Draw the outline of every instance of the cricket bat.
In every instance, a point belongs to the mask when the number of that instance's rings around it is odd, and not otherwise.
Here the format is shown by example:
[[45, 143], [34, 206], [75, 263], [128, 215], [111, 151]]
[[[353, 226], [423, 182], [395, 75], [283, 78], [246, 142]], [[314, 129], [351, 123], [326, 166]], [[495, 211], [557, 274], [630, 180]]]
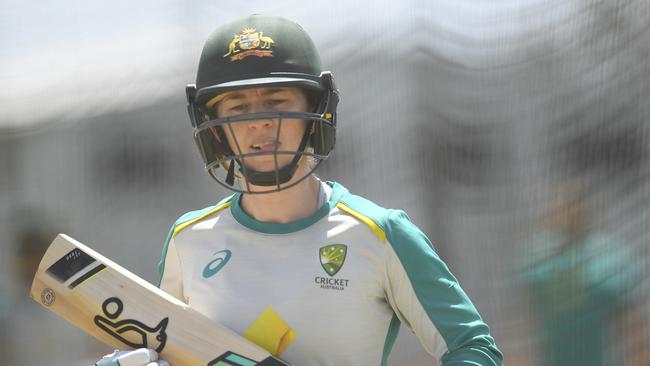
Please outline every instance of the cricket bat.
[[273, 356], [267, 351], [250, 342], [233, 331], [212, 321], [187, 305], [79, 242], [63, 234], [59, 234], [51, 244], [42, 259], [35, 275], [30, 294], [33, 299], [74, 325], [113, 348], [122, 349], [149, 348], [156, 350], [162, 359], [169, 361], [172, 366], [285, 366], [289, 364]]

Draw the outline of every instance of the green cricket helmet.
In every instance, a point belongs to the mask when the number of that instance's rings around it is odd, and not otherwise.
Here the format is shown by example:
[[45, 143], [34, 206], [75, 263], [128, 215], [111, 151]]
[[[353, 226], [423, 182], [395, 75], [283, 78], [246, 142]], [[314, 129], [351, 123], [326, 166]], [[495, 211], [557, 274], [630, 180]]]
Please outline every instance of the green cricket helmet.
[[[259, 193], [251, 189], [250, 185], [276, 188], [263, 193], [273, 192], [288, 188], [307, 178], [330, 153], [334, 147], [336, 130], [336, 112], [339, 96], [331, 72], [322, 70], [320, 57], [311, 39], [301, 26], [284, 18], [267, 16], [254, 15], [223, 25], [213, 32], [205, 43], [198, 67], [196, 83], [186, 86], [189, 116], [194, 130], [194, 137], [208, 173], [220, 184], [234, 191], [249, 193]], [[311, 109], [303, 112], [290, 112], [276, 111], [228, 116], [218, 116], [215, 110], [220, 97], [224, 93], [242, 89], [263, 87], [275, 88], [288, 87], [297, 87], [304, 91]], [[230, 143], [226, 137], [226, 130], [234, 133], [231, 124], [248, 122], [262, 119], [276, 121], [278, 139], [284, 120], [299, 121], [306, 124], [305, 132], [297, 149], [291, 151], [281, 150], [278, 143], [273, 151], [243, 152], [236, 140]], [[258, 171], [246, 165], [246, 161], [262, 155], [274, 155], [274, 169]], [[309, 172], [296, 179], [289, 185], [284, 185], [294, 177], [299, 164], [309, 164]], [[281, 167], [278, 161], [281, 155], [292, 155], [290, 162]], [[236, 178], [243, 178], [243, 184], [235, 185]], [[316, 163], [306, 163], [308, 155]]]

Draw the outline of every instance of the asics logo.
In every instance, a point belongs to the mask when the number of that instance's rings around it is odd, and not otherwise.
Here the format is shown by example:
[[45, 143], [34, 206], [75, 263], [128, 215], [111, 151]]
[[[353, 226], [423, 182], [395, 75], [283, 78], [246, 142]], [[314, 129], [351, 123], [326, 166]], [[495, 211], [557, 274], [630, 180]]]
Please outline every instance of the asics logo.
[[203, 277], [207, 279], [211, 277], [217, 273], [229, 260], [232, 254], [230, 250], [226, 249], [214, 253], [214, 257], [205, 267], [203, 271]]

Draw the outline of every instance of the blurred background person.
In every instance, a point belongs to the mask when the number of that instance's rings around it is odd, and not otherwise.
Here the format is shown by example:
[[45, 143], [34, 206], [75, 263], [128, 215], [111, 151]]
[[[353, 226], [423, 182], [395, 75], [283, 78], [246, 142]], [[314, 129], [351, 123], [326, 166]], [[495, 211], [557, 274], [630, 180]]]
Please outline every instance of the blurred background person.
[[[539, 231], [534, 234], [528, 245], [524, 275], [531, 292], [531, 301], [537, 316], [535, 327], [542, 334], [539, 365], [577, 366], [626, 365], [611, 345], [620, 343], [621, 347], [617, 352], [624, 352], [629, 356], [639, 351], [633, 344], [636, 339], [627, 339], [640, 333], [632, 331], [628, 327], [642, 327], [643, 323], [625, 324], [625, 315], [640, 304], [638, 286], [641, 277], [628, 243], [615, 239], [593, 227], [590, 218], [589, 194], [580, 179], [569, 179], [554, 186], [555, 193]], [[633, 364], [642, 365], [639, 360], [635, 360]]]

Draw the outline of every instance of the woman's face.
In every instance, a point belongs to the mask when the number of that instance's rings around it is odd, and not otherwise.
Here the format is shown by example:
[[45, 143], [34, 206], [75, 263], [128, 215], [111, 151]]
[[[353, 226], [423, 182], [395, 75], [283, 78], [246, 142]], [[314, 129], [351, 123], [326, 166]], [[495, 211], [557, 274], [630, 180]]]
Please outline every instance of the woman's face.
[[[293, 152], [298, 149], [305, 132], [306, 124], [303, 119], [289, 119], [269, 118], [224, 124], [223, 129], [230, 145], [235, 154], [243, 154], [259, 152], [269, 152], [269, 155], [253, 156], [244, 158], [244, 162], [247, 168], [262, 172], [276, 170], [275, 155], [271, 152], [278, 151], [286, 151]], [[308, 112], [308, 103], [306, 95], [301, 89], [294, 87], [267, 87], [245, 89], [224, 93], [215, 107], [216, 115], [220, 118], [254, 113], [273, 112]], [[283, 168], [296, 156], [292, 154], [277, 154], [277, 168]]]

